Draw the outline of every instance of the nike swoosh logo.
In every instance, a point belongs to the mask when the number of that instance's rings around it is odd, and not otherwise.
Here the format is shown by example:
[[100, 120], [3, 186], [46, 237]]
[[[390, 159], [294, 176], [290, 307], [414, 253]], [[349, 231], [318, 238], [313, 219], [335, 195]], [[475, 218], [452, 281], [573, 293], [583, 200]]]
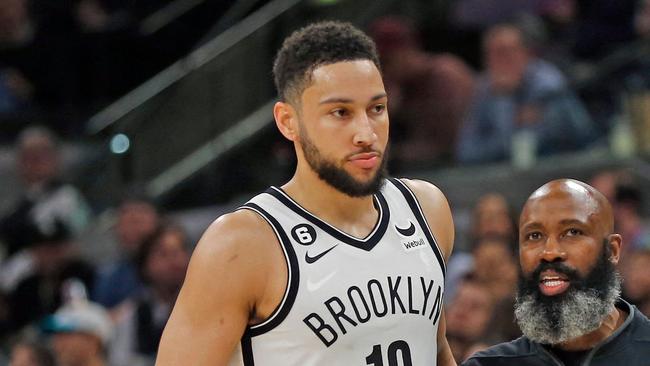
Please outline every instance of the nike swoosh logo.
[[336, 273], [336, 271], [317, 281], [312, 281], [311, 278], [308, 278], [307, 283], [307, 290], [311, 292], [317, 291], [318, 290], [333, 277]]
[[415, 233], [416, 229], [415, 226], [413, 222], [410, 222], [410, 226], [408, 228], [404, 229], [401, 228], [396, 225], [395, 224], [395, 228], [398, 232], [399, 233], [404, 236], [411, 236]]
[[335, 248], [335, 247], [339, 245], [337, 244], [330, 248], [314, 256], [310, 256], [308, 252], [305, 253], [305, 260], [308, 264], [312, 264], [321, 258]]

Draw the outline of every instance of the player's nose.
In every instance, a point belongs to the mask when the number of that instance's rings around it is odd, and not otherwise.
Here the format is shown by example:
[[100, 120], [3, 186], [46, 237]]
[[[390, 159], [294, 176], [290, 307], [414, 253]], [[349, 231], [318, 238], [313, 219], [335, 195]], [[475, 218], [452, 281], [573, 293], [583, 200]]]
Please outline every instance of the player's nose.
[[354, 136], [353, 141], [356, 146], [364, 146], [371, 145], [376, 142], [378, 137], [373, 122], [366, 113], [359, 115], [355, 120], [354, 124], [355, 132]]

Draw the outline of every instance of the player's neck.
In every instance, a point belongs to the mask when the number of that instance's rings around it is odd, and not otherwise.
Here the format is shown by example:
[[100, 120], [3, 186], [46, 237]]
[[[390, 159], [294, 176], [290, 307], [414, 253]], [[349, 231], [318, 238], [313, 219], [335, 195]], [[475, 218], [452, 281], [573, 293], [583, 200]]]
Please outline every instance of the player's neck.
[[378, 213], [374, 206], [372, 195], [361, 197], [352, 197], [338, 190], [317, 177], [303, 176], [296, 174], [291, 180], [282, 187], [289, 196], [304, 208], [330, 224], [335, 226], [353, 236], [364, 237], [366, 233], [364, 227], [371, 231], [378, 217]]
[[623, 311], [615, 307], [605, 318], [600, 327], [597, 329], [580, 337], [558, 345], [558, 347], [567, 351], [572, 351], [587, 350], [592, 348], [607, 338], [621, 326], [625, 320], [627, 314]]

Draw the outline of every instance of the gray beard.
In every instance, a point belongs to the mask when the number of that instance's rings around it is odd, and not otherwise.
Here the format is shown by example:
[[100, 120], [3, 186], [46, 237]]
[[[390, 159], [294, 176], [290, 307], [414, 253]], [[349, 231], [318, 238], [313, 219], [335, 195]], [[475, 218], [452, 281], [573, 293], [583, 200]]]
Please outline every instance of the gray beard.
[[620, 276], [616, 273], [614, 280], [607, 286], [606, 296], [599, 295], [593, 290], [585, 290], [569, 289], [568, 293], [549, 305], [537, 302], [532, 294], [517, 297], [515, 307], [515, 314], [517, 322], [523, 334], [531, 340], [537, 343], [555, 345], [577, 338], [598, 329], [607, 315], [612, 311], [621, 292]]

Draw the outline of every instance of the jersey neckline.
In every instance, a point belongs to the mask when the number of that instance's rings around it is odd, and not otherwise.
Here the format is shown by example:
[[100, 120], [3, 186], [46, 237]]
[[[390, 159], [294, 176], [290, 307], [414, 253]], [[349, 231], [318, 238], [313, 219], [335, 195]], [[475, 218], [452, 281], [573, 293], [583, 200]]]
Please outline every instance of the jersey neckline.
[[365, 238], [358, 238], [351, 235], [322, 220], [304, 208], [290, 197], [283, 189], [272, 185], [266, 192], [274, 197], [287, 207], [305, 219], [318, 227], [333, 237], [342, 242], [357, 248], [368, 251], [372, 250], [384, 235], [388, 226], [390, 216], [390, 212], [385, 198], [380, 191], [373, 195], [373, 199], [379, 213], [379, 216], [372, 231]]

